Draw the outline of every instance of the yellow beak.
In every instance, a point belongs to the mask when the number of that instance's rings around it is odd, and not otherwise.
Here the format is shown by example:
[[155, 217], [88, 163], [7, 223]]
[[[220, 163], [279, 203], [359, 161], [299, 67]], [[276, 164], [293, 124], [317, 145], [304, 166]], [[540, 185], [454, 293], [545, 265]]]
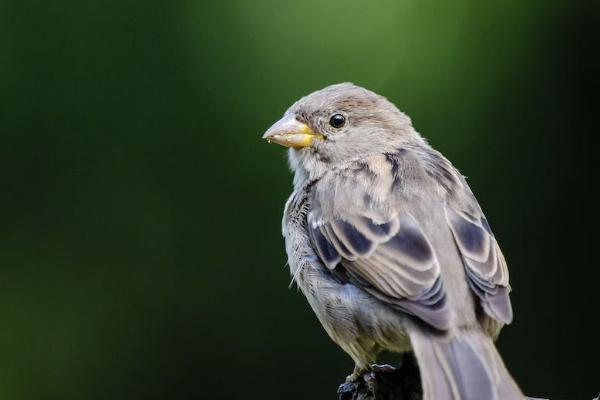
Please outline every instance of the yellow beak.
[[286, 115], [270, 127], [265, 133], [262, 138], [270, 142], [274, 142], [286, 147], [298, 148], [309, 147], [312, 145], [314, 140], [323, 140], [323, 136], [314, 132], [309, 126], [301, 122], [297, 121], [293, 115]]

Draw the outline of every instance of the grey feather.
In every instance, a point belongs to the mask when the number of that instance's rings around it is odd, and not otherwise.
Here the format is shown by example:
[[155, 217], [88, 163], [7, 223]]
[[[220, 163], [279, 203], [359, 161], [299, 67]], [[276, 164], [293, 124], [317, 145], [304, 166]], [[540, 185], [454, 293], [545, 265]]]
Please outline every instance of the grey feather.
[[[356, 366], [354, 377], [368, 369], [380, 350], [401, 352], [414, 350], [420, 367], [425, 399], [518, 399], [523, 397], [504, 365], [492, 342], [503, 325], [512, 319], [506, 262], [486, 219], [464, 179], [446, 158], [431, 148], [413, 128], [410, 119], [384, 98], [350, 83], [326, 88], [297, 101], [283, 117], [319, 134], [324, 139], [312, 141], [310, 147], [292, 148], [289, 153], [290, 164], [294, 172], [294, 191], [286, 204], [282, 228], [291, 273], [329, 336], [354, 359]], [[327, 121], [331, 113], [341, 113], [348, 121], [342, 128], [332, 128]]]
[[427, 395], [426, 399], [471, 400], [504, 400], [523, 399], [524, 397], [513, 379], [506, 372], [506, 368], [497, 353], [491, 339], [478, 330], [472, 330], [462, 331], [460, 335], [450, 336], [433, 335], [419, 328], [409, 328], [415, 332], [411, 336], [411, 341], [421, 368], [423, 386]]
[[481, 217], [475, 222], [460, 214], [456, 211], [448, 207], [446, 211], [449, 225], [452, 230], [458, 247], [463, 257], [470, 286], [480, 299], [484, 311], [490, 316], [503, 323], [507, 324], [512, 321], [512, 309], [509, 297], [508, 272], [503, 256], [485, 218]]
[[[321, 226], [315, 224], [310, 211], [308, 218], [311, 234], [311, 242], [321, 256], [322, 261], [330, 268], [335, 268], [334, 262], [340, 258], [344, 268], [351, 272], [353, 277], [359, 277], [355, 284], [362, 287], [362, 282], [368, 282], [363, 289], [395, 307], [410, 313], [424, 320], [439, 329], [447, 329], [449, 319], [448, 310], [444, 308], [444, 288], [439, 273], [439, 266], [430, 244], [414, 219], [407, 214], [380, 224], [363, 215], [347, 215], [342, 212], [335, 218], [328, 220], [321, 219]], [[315, 203], [311, 210], [319, 206]], [[359, 186], [355, 187], [360, 192]]]

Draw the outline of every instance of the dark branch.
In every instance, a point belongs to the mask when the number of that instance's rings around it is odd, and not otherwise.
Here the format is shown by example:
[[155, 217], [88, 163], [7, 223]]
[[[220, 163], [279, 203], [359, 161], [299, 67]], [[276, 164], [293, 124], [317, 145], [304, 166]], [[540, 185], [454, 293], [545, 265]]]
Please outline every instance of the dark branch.
[[422, 400], [422, 390], [420, 382], [420, 375], [414, 356], [410, 353], [405, 353], [403, 357], [400, 367], [396, 368], [386, 367], [376, 368], [361, 379], [355, 382], [342, 384], [338, 389], [338, 400]]

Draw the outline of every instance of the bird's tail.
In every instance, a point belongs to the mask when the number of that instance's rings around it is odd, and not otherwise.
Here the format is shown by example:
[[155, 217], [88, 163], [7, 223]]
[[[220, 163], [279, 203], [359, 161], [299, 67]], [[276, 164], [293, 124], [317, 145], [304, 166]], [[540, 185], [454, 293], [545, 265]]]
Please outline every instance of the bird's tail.
[[491, 339], [481, 330], [474, 330], [464, 331], [452, 337], [443, 337], [427, 331], [420, 327], [414, 325], [409, 331], [411, 341], [420, 369], [424, 400], [503, 400], [524, 399], [525, 397], [507, 370]]

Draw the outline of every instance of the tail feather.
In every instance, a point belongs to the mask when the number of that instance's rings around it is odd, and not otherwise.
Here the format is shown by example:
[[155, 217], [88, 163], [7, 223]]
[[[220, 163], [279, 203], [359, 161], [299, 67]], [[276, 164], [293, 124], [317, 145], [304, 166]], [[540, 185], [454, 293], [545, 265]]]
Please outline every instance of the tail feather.
[[517, 399], [521, 400], [525, 398], [506, 368], [491, 339], [481, 330], [466, 331], [451, 337], [441, 337], [414, 326], [410, 331], [411, 342], [420, 368], [424, 400], [510, 400]]

